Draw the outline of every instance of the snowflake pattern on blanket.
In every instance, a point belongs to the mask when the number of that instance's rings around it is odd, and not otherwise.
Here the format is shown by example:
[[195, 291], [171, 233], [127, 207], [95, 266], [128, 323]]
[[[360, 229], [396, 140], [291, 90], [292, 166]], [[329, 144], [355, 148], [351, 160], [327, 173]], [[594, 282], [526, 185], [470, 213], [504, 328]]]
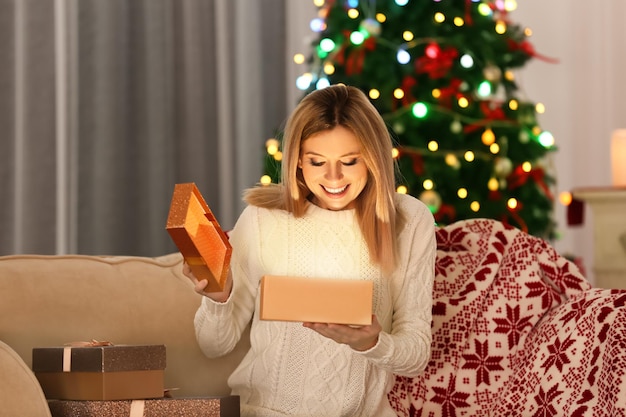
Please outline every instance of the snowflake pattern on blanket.
[[626, 416], [626, 291], [592, 288], [574, 263], [561, 256], [545, 241], [493, 220], [473, 219], [461, 221], [437, 230], [438, 247], [434, 288], [431, 360], [423, 375], [417, 378], [396, 377], [395, 385], [388, 397], [399, 417], [513, 416], [545, 417], [560, 416]]

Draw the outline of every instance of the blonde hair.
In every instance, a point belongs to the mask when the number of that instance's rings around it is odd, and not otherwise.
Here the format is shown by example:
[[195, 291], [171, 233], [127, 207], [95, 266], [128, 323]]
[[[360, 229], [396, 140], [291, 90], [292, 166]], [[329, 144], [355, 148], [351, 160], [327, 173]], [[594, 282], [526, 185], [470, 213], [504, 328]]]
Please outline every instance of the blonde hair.
[[302, 142], [315, 134], [341, 126], [348, 129], [357, 137], [361, 144], [361, 154], [368, 171], [368, 182], [356, 201], [356, 213], [362, 233], [367, 244], [371, 261], [382, 266], [384, 272], [390, 272], [395, 267], [396, 257], [396, 211], [394, 203], [395, 183], [395, 167], [392, 155], [392, 141], [388, 130], [381, 116], [362, 91], [354, 87], [338, 84], [311, 93], [303, 98], [291, 115], [286, 124], [283, 139], [283, 157], [281, 169], [281, 184], [277, 185], [251, 188], [245, 191], [244, 200], [249, 204], [267, 208], [276, 208], [286, 210], [298, 218], [304, 214], [310, 192], [304, 181], [301, 170], [298, 166]]

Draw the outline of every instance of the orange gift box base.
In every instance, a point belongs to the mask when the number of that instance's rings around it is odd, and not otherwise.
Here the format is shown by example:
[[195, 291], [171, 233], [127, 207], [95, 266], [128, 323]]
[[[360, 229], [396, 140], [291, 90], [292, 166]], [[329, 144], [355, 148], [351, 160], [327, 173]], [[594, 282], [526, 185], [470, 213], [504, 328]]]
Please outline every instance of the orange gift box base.
[[371, 325], [373, 286], [372, 281], [323, 278], [310, 278], [266, 275], [261, 279], [260, 319], [267, 320], [329, 323], [355, 325]]

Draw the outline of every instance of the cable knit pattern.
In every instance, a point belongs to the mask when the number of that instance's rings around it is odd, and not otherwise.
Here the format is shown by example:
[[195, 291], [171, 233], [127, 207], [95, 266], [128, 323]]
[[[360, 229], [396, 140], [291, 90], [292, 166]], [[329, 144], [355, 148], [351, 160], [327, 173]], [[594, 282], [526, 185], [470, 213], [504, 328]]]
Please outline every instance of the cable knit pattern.
[[[391, 276], [383, 277], [379, 268], [371, 263], [353, 210], [329, 211], [310, 204], [303, 218], [295, 218], [289, 213], [250, 206], [245, 209], [231, 234], [233, 257], [231, 263], [234, 285], [232, 295], [226, 303], [216, 303], [206, 297], [196, 315], [195, 324], [199, 344], [207, 355], [213, 357], [224, 355], [234, 347], [247, 324], [252, 320], [251, 335], [251, 349], [228, 381], [234, 393], [241, 396], [243, 416], [377, 416], [396, 416], [385, 395], [393, 385], [393, 375], [417, 376], [424, 369], [430, 356], [432, 291], [436, 245], [433, 216], [420, 201], [413, 197], [397, 194], [396, 204], [403, 220], [399, 232], [399, 265]], [[383, 329], [376, 346], [365, 352], [358, 352], [324, 337], [298, 323], [261, 321], [258, 316], [260, 278], [266, 274], [309, 277], [313, 279], [329, 277], [347, 279], [370, 280], [374, 282], [374, 311]]]

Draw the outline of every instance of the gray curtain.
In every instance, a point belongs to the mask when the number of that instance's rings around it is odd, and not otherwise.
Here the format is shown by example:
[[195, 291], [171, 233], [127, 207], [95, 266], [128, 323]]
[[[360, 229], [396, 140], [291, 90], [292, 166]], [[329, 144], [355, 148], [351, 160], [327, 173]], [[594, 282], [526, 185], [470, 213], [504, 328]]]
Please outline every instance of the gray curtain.
[[0, 255], [19, 253], [71, 253], [155, 256], [176, 250], [164, 229], [174, 183], [195, 181], [224, 228], [231, 228], [242, 208], [241, 191], [257, 182], [263, 172], [264, 143], [283, 122], [286, 114], [285, 0], [0, 0], [0, 139]]

